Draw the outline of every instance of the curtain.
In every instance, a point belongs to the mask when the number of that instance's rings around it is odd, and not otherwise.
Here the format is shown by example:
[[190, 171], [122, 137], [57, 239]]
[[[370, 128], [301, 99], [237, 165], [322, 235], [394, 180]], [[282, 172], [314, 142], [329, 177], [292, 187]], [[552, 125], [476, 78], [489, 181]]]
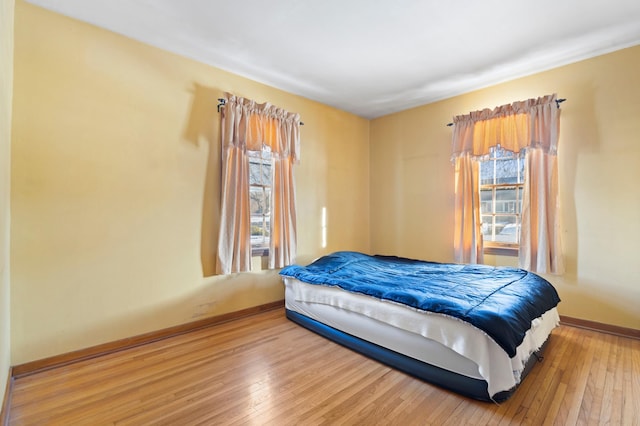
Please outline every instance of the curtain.
[[[560, 110], [556, 103], [556, 94], [497, 107], [493, 110], [485, 109], [454, 117], [453, 148], [453, 159], [456, 164], [456, 191], [458, 191], [458, 180], [468, 181], [472, 187], [472, 191], [464, 191], [464, 200], [456, 203], [456, 230], [454, 245], [456, 259], [469, 259], [473, 262], [472, 252], [483, 250], [479, 224], [470, 221], [479, 222], [479, 204], [473, 200], [479, 190], [479, 183], [464, 177], [468, 167], [457, 167], [464, 157], [478, 160], [488, 155], [491, 148], [496, 146], [525, 156], [525, 176], [519, 259], [520, 267], [536, 272], [563, 273], [563, 267], [560, 237], [557, 173], [557, 152]], [[470, 208], [475, 208], [478, 212], [471, 215], [463, 210]]]
[[454, 160], [455, 164], [455, 210], [454, 247], [455, 261], [459, 263], [483, 263], [482, 236], [480, 226], [480, 210], [479, 181], [479, 165], [477, 159], [468, 154], [458, 155]]
[[267, 103], [259, 104], [254, 101], [225, 93], [226, 104], [221, 111], [221, 156], [222, 160], [220, 228], [216, 269], [218, 274], [249, 271], [251, 267], [251, 258], [249, 185], [249, 159], [246, 151], [262, 151], [264, 147], [269, 147], [273, 158], [273, 172], [272, 202], [269, 262], [270, 267], [280, 267], [294, 262], [296, 251], [295, 189], [293, 185], [293, 164], [299, 161], [300, 142], [299, 137], [299, 114], [291, 113]]
[[559, 214], [557, 166], [557, 156], [546, 154], [541, 148], [530, 148], [526, 155], [521, 234], [521, 238], [519, 254], [519, 264], [522, 268], [541, 273], [549, 272], [558, 274], [564, 272], [563, 257], [561, 253], [560, 227], [558, 223]]
[[294, 262], [296, 251], [296, 228], [295, 191], [293, 173], [293, 164], [290, 158], [285, 158], [281, 159], [276, 157], [273, 164], [273, 181], [271, 215], [270, 221], [271, 225], [269, 256], [269, 268], [281, 268]]
[[280, 136], [278, 140], [284, 143], [273, 155], [273, 175], [272, 198], [270, 225], [270, 231], [269, 268], [281, 268], [294, 262], [297, 249], [297, 236], [295, 191], [293, 165], [299, 161], [299, 116], [291, 113], [288, 118], [279, 122], [279, 128]]

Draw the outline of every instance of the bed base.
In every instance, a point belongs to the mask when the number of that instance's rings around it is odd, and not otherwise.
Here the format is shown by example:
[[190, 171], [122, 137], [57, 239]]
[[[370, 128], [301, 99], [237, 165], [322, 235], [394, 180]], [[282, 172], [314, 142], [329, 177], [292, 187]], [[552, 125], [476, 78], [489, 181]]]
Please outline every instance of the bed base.
[[[483, 401], [501, 402], [507, 400], [513, 393], [517, 387], [510, 390], [497, 393], [492, 399], [488, 393], [486, 381], [461, 375], [415, 359], [346, 333], [291, 310], [285, 309], [287, 318], [303, 327], [346, 347], [389, 366], [425, 381], [467, 397]], [[529, 358], [522, 375], [522, 381], [537, 362], [542, 359], [541, 354], [543, 353], [549, 339], [548, 338], [541, 348]]]

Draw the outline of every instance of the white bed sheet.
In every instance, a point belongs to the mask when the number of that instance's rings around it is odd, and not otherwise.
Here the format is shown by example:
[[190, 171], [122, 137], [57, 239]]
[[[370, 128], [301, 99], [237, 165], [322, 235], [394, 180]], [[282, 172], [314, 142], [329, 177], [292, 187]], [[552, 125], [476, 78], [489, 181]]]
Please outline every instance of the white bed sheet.
[[465, 322], [450, 316], [423, 311], [400, 304], [346, 291], [334, 286], [311, 285], [290, 277], [283, 277], [285, 285], [285, 303], [287, 308], [344, 332], [422, 361], [471, 378], [483, 379], [487, 382], [489, 396], [509, 390], [519, 383], [524, 366], [531, 353], [539, 349], [560, 321], [556, 307], [545, 313], [542, 317], [535, 319], [523, 342], [517, 349], [516, 355], [512, 358], [490, 337], [481, 330]]

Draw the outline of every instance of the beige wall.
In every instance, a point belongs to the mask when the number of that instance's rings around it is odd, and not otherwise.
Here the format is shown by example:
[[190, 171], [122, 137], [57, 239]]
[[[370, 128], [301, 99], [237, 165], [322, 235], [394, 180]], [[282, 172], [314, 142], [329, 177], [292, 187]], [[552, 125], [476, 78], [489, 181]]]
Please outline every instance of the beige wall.
[[[559, 309], [563, 315], [631, 328], [640, 329], [640, 278], [636, 268], [640, 251], [640, 156], [640, 46], [638, 46], [374, 120], [371, 124], [371, 251], [452, 262], [453, 208], [453, 169], [449, 160], [451, 129], [445, 126], [454, 115], [552, 93], [568, 99], [562, 106], [559, 166], [563, 230], [562, 235], [567, 271], [564, 275], [547, 277], [557, 288], [563, 300]], [[486, 262], [494, 264], [513, 264], [514, 259], [489, 256]]]
[[[217, 98], [227, 91], [259, 101], [267, 101], [302, 115], [302, 160], [296, 171], [299, 214], [299, 259], [304, 262], [337, 248], [369, 251], [369, 121], [169, 53], [49, 12], [18, 0], [15, 17], [15, 63], [11, 206], [13, 219], [11, 227], [12, 363], [18, 364], [162, 328], [282, 299], [284, 290], [277, 273], [265, 272], [211, 277], [217, 229], [219, 157]], [[322, 246], [321, 211], [327, 209], [327, 247]]]
[[0, 0], [0, 401], [3, 400], [10, 364], [10, 257], [9, 253], [10, 217], [10, 160], [13, 77], [13, 56], [14, 0]]

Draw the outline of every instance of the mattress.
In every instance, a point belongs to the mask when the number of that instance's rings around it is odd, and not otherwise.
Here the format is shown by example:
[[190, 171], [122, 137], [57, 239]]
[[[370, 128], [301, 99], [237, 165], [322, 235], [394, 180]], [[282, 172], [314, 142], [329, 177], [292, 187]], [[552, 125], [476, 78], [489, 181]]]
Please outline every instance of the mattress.
[[533, 353], [542, 347], [552, 330], [559, 322], [558, 310], [554, 308], [532, 321], [523, 341], [517, 348], [515, 356], [511, 357], [486, 333], [467, 323], [451, 316], [423, 311], [394, 302], [347, 291], [337, 287], [308, 284], [291, 277], [284, 276], [286, 309], [356, 337], [420, 361], [471, 379], [484, 380], [487, 384], [487, 391], [490, 397], [513, 389], [519, 384], [526, 364]]

